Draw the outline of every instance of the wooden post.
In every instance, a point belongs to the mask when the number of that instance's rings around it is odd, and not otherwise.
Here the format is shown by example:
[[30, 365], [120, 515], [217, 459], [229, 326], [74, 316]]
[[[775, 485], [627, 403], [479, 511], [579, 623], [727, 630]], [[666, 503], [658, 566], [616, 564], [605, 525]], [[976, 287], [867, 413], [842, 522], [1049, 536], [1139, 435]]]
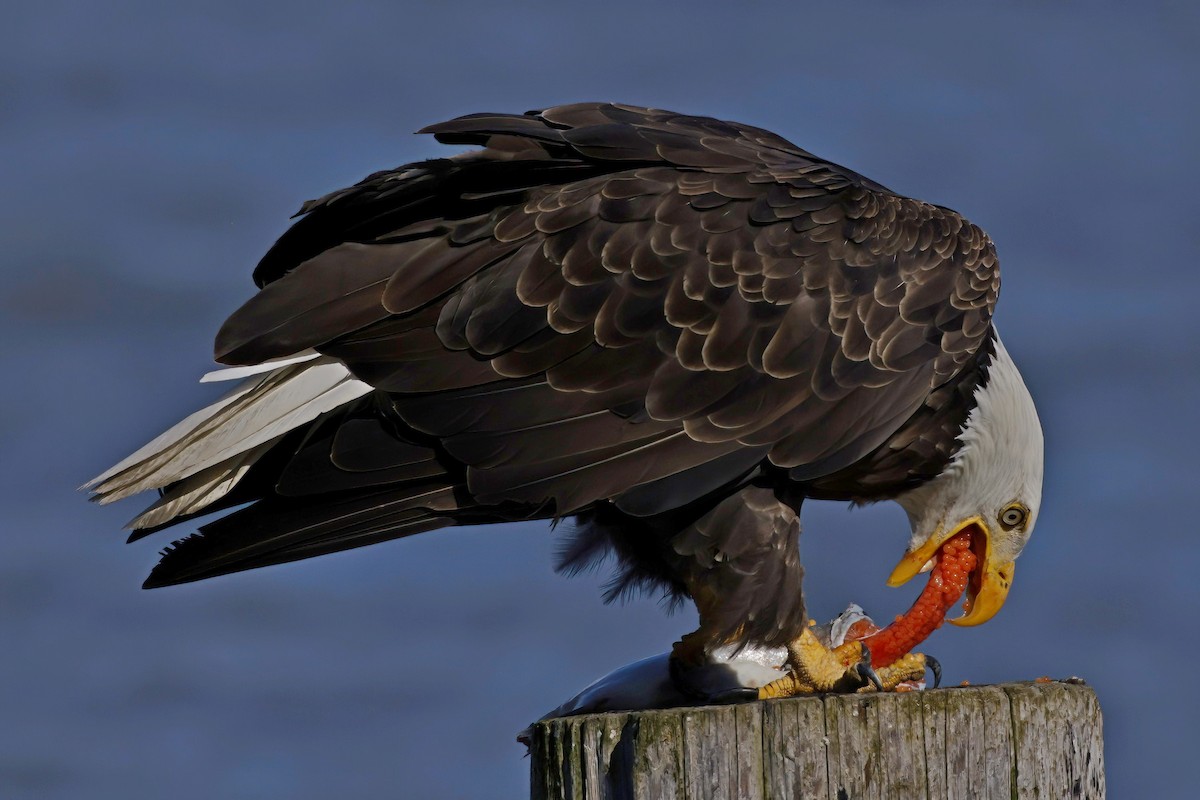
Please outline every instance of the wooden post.
[[1093, 690], [1077, 681], [948, 688], [921, 692], [819, 696], [733, 705], [585, 715], [548, 720], [534, 725], [531, 752], [532, 800], [717, 800], [767, 800], [820, 798], [824, 800], [978, 798], [1105, 798], [1101, 712]]

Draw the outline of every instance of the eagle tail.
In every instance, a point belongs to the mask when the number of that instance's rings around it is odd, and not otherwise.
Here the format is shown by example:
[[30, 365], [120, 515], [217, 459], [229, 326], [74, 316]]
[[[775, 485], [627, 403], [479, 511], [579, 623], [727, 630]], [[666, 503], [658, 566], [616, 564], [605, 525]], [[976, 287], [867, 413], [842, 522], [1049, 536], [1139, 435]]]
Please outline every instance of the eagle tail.
[[95, 502], [106, 504], [150, 490], [160, 490], [160, 500], [128, 524], [134, 530], [158, 528], [211, 507], [231, 492], [259, 459], [288, 434], [306, 426], [322, 414], [351, 402], [372, 391], [370, 386], [353, 378], [345, 367], [337, 361], [314, 354], [299, 362], [294, 357], [247, 370], [235, 369], [207, 374], [205, 380], [224, 379], [224, 372], [236, 373], [230, 377], [251, 376], [215, 403], [193, 413], [102, 474], [84, 484]]
[[313, 353], [265, 364], [210, 373], [205, 380], [245, 379], [222, 399], [191, 415], [86, 485], [97, 502], [108, 503], [148, 490], [158, 490], [159, 499], [130, 522], [130, 542], [201, 515], [245, 505], [169, 546], [144, 585], [150, 589], [334, 552], [455, 524], [454, 513], [461, 511], [463, 476], [453, 475], [433, 440], [396, 423], [387, 395], [354, 378], [343, 364]]
[[201, 527], [199, 532], [175, 542], [163, 551], [161, 559], [142, 587], [155, 588], [195, 581], [230, 573], [299, 560], [399, 538], [455, 524], [456, 487], [447, 481], [376, 490], [325, 494], [302, 499], [267, 498]]

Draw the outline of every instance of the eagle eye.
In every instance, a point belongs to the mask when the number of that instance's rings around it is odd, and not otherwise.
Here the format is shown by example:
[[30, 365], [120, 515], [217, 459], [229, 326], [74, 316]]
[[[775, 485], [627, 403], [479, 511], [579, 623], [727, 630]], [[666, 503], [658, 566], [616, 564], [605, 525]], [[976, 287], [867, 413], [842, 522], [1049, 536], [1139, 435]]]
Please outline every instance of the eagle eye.
[[999, 521], [1002, 527], [1007, 530], [1015, 529], [1023, 526], [1028, 516], [1028, 509], [1019, 503], [1014, 503], [1003, 510], [999, 516]]

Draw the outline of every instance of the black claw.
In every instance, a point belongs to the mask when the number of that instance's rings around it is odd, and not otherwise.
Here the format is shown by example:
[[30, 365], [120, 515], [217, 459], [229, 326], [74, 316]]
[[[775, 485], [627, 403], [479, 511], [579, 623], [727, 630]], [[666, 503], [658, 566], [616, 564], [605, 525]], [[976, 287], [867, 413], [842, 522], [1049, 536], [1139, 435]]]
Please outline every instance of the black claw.
[[755, 688], [737, 687], [731, 689], [720, 691], [706, 698], [705, 702], [716, 705], [733, 704], [757, 700], [759, 696], [759, 690]]
[[872, 683], [878, 692], [884, 692], [883, 684], [876, 672], [870, 664], [869, 659], [856, 665], [856, 671], [863, 681]]
[[855, 666], [855, 670], [864, 683], [869, 682], [874, 685], [877, 691], [884, 691], [883, 685], [878, 675], [872, 666], [872, 657], [870, 649], [864, 645], [860, 645], [860, 649], [861, 653], [860, 660]]
[[933, 674], [933, 683], [932, 688], [939, 688], [942, 677], [942, 670], [940, 662], [935, 658], [929, 655], [924, 655], [926, 666]]

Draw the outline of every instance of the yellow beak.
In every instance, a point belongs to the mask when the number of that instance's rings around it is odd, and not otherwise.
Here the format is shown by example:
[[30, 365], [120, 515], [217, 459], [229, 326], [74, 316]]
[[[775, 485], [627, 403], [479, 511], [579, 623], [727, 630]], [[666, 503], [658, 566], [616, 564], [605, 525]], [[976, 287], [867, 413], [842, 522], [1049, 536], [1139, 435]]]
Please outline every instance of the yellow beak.
[[921, 572], [923, 566], [936, 555], [944, 543], [969, 526], [975, 526], [979, 529], [973, 546], [977, 554], [981, 551], [977, 537], [981, 532], [983, 537], [983, 561], [973, 570], [967, 591], [966, 610], [964, 616], [947, 621], [960, 626], [972, 626], [981, 624], [991, 619], [1003, 605], [1008, 593], [1014, 572], [1014, 562], [996, 563], [993, 557], [990, 529], [981, 517], [973, 517], [963, 521], [946, 533], [939, 529], [919, 548], [906, 554], [896, 566], [887, 582], [889, 586], [896, 587], [903, 585]]

